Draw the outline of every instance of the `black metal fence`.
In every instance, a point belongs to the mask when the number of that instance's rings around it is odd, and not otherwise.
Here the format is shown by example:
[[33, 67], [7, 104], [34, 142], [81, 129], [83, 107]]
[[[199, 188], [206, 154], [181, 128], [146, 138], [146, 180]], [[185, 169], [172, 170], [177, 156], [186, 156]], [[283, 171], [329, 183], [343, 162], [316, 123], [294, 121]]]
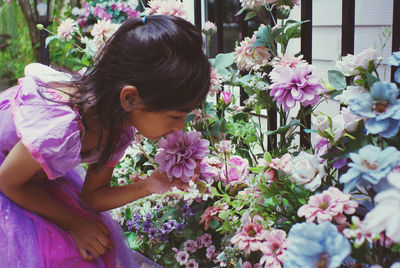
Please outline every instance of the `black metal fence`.
[[[354, 54], [355, 12], [355, 0], [342, 0], [342, 22], [341, 51], [341, 55]], [[309, 20], [310, 22], [302, 25], [301, 30], [301, 52], [304, 56], [303, 59], [307, 60], [311, 65], [312, 61], [312, 48], [313, 4], [313, 0], [301, 0], [301, 20]], [[224, 35], [223, 18], [224, 14], [223, 5], [223, 0], [214, 0], [215, 7], [213, 16], [218, 30], [216, 37], [216, 53], [222, 53], [224, 46]], [[400, 0], [393, 0], [393, 12], [392, 35], [392, 52], [398, 51], [400, 46]], [[242, 40], [249, 35], [247, 20], [244, 22], [245, 14], [239, 15], [239, 30], [238, 39]], [[267, 126], [269, 131], [277, 128], [277, 113], [274, 109], [267, 110], [268, 120]], [[201, 0], [194, 0], [195, 25], [201, 29]], [[300, 145], [307, 148], [310, 147], [310, 134], [304, 132], [304, 128], [301, 128]], [[268, 137], [268, 149], [270, 150], [276, 146], [277, 142], [277, 137], [273, 135]], [[301, 120], [306, 129], [311, 127], [311, 118], [309, 114], [305, 119]], [[391, 79], [393, 82], [393, 76], [394, 70], [392, 67], [391, 74]], [[240, 94], [245, 94], [242, 90]], [[240, 99], [243, 100], [243, 95]]]

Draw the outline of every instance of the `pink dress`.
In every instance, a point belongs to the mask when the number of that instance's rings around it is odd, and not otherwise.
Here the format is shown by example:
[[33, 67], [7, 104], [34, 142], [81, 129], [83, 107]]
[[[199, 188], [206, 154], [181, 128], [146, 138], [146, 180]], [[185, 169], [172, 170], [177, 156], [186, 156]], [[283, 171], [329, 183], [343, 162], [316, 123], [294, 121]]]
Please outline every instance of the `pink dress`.
[[[29, 64], [25, 70], [25, 77], [19, 80], [18, 86], [8, 89], [0, 94], [0, 166], [8, 153], [20, 139], [35, 159], [39, 162], [48, 179], [36, 182], [52, 196], [76, 214], [100, 221], [107, 225], [110, 230], [115, 247], [105, 255], [90, 262], [82, 260], [73, 240], [69, 233], [53, 223], [32, 212], [23, 209], [0, 192], [0, 267], [4, 268], [13, 267], [29, 268], [60, 267], [120, 267], [124, 268], [137, 267], [161, 267], [128, 247], [120, 225], [113, 220], [109, 213], [96, 213], [90, 210], [82, 201], [79, 196], [80, 191], [86, 171], [81, 167], [82, 160], [80, 156], [81, 146], [81, 124], [79, 114], [69, 106], [43, 99], [38, 92], [38, 88], [46, 97], [55, 98], [61, 101], [62, 97], [55, 91], [49, 90], [40, 86], [43, 82], [58, 81], [70, 78], [66, 75], [41, 64]], [[122, 156], [133, 137], [134, 129], [128, 129], [123, 137], [122, 144], [112, 156], [106, 166], [114, 166]]]

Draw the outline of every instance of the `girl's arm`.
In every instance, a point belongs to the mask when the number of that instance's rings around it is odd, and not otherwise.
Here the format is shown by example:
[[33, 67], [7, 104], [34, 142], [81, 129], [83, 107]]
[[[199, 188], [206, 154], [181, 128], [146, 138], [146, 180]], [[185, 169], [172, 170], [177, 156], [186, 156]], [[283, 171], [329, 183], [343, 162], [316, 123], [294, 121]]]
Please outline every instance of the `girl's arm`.
[[[65, 230], [70, 232], [78, 248], [80, 253], [85, 260], [91, 260], [104, 254], [112, 246], [110, 240], [108, 239], [109, 231], [102, 223], [85, 218], [76, 215], [52, 198], [35, 183], [31, 179], [41, 168], [38, 162], [32, 157], [30, 153], [20, 140], [10, 152], [0, 167], [0, 191], [4, 193], [7, 197], [22, 207], [30, 211], [34, 212], [58, 225]], [[87, 251], [91, 252], [90, 256]]]
[[154, 193], [162, 193], [168, 191], [170, 188], [175, 186], [181, 189], [186, 188], [187, 184], [178, 179], [174, 179], [171, 183], [165, 173], [160, 173], [157, 168], [147, 179], [127, 185], [114, 187], [110, 187], [110, 183], [112, 175], [113, 168], [104, 168], [97, 173], [93, 172], [89, 166], [84, 185], [81, 192], [81, 198], [94, 210], [99, 212], [119, 207], [136, 200]]

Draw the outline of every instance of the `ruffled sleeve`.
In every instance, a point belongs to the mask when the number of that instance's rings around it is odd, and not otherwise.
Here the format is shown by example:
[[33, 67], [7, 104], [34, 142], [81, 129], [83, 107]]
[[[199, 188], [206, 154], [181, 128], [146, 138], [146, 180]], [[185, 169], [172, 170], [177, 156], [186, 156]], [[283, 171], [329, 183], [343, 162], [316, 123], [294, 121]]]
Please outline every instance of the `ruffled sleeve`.
[[132, 141], [136, 131], [135, 128], [131, 127], [124, 130], [120, 138], [120, 146], [118, 146], [117, 150], [110, 157], [105, 166], [108, 167], [114, 167], [120, 160], [124, 155], [126, 150]]
[[37, 162], [39, 162], [43, 169], [49, 179], [55, 179], [64, 175], [66, 172], [80, 164], [80, 153], [81, 149], [80, 130], [80, 121], [79, 116], [76, 111], [66, 104], [58, 103], [42, 98], [38, 92], [39, 88], [44, 90], [44, 94], [50, 98], [58, 93], [40, 87], [35, 77], [27, 76], [19, 81], [19, 89], [12, 104], [12, 110], [15, 127], [22, 142], [27, 148]]

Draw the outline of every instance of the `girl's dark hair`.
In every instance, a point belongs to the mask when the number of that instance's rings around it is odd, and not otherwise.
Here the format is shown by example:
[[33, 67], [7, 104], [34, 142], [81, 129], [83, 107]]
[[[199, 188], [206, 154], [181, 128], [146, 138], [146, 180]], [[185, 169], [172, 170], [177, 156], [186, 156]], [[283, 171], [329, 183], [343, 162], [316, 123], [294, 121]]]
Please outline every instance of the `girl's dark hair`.
[[[124, 133], [122, 124], [127, 113], [123, 109], [120, 102], [120, 91], [126, 85], [132, 85], [136, 87], [147, 110], [156, 111], [175, 110], [189, 112], [199, 105], [205, 98], [208, 92], [210, 80], [210, 66], [208, 60], [203, 51], [203, 42], [201, 32], [188, 21], [174, 16], [155, 15], [147, 17], [144, 24], [141, 18], [136, 18], [125, 21], [107, 42], [94, 64], [83, 76], [72, 83], [77, 90], [71, 101], [71, 105], [76, 105], [82, 112], [84, 107], [90, 107], [97, 116], [101, 127], [100, 133], [107, 132], [106, 143], [94, 168], [97, 172], [103, 167], [112, 153], [119, 145], [119, 141]], [[97, 147], [99, 150], [102, 137], [100, 135]], [[85, 126], [85, 115], [81, 112]]]

